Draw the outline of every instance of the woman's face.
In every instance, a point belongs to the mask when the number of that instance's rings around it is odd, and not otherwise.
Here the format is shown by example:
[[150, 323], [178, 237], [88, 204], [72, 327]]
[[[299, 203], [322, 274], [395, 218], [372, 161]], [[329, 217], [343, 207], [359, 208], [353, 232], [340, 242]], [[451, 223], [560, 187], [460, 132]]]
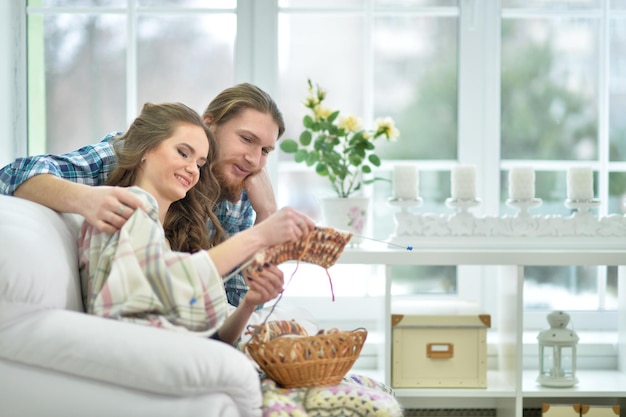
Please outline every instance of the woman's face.
[[158, 201], [170, 204], [185, 197], [186, 193], [198, 182], [200, 173], [199, 168], [207, 163], [207, 157], [209, 150], [209, 143], [203, 128], [189, 123], [180, 123], [172, 136], [164, 140], [156, 147], [145, 153], [143, 157], [136, 184], [152, 194]]

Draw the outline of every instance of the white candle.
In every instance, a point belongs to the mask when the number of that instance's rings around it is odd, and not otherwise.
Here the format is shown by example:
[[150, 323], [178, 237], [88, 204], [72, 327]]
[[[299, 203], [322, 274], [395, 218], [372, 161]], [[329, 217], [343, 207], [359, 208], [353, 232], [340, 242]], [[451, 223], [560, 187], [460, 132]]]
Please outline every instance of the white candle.
[[592, 200], [594, 196], [593, 187], [593, 172], [591, 168], [587, 167], [570, 167], [567, 172], [567, 196], [569, 200], [584, 200], [582, 201]]
[[416, 165], [395, 165], [393, 172], [393, 197], [399, 199], [409, 199], [413, 200], [417, 198], [419, 186], [419, 173]]
[[531, 167], [513, 167], [509, 172], [509, 198], [513, 200], [531, 200], [535, 198], [535, 170]]
[[476, 169], [474, 165], [461, 165], [453, 167], [451, 174], [451, 195], [453, 199], [462, 200], [473, 200], [476, 198], [475, 183]]

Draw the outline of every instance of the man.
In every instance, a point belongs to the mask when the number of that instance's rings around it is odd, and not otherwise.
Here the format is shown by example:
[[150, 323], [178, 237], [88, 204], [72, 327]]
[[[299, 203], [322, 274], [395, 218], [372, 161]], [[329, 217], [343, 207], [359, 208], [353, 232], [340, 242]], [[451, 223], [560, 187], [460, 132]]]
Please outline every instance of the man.
[[[268, 217], [277, 210], [273, 189], [265, 168], [268, 156], [285, 129], [283, 117], [276, 104], [269, 95], [254, 85], [243, 83], [224, 90], [213, 99], [203, 114], [203, 118], [216, 137], [218, 144], [218, 158], [214, 171], [220, 183], [223, 197], [214, 210], [225, 232], [229, 236], [246, 229]], [[116, 161], [111, 140], [121, 132], [106, 135], [100, 142], [63, 155], [44, 155], [20, 158], [0, 170], [0, 193], [19, 197], [34, 201], [57, 211], [80, 214], [97, 229], [110, 233], [119, 229], [137, 208], [142, 208], [141, 201], [126, 188], [103, 186]], [[229, 303], [237, 307], [248, 290], [242, 275], [237, 275], [226, 282], [225, 287]], [[214, 224], [208, 223], [209, 231], [214, 232]]]

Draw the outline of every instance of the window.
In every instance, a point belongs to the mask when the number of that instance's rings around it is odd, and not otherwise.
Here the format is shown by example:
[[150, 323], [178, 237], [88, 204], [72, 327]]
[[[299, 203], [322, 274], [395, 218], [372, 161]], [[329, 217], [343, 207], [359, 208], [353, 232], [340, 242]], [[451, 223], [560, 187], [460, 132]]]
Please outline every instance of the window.
[[29, 113], [29, 153], [61, 153], [98, 140], [110, 131], [123, 129], [138, 113], [144, 102], [182, 101], [201, 112], [215, 94], [234, 82], [234, 57], [237, 25], [234, 0], [206, 1], [98, 1], [28, 0]]
[[[390, 177], [394, 163], [412, 161], [419, 164], [423, 212], [450, 212], [443, 203], [450, 194], [450, 170], [458, 161], [477, 165], [477, 190], [482, 202], [473, 212], [490, 215], [514, 213], [506, 204], [508, 170], [517, 165], [532, 165], [537, 171], [537, 195], [544, 203], [532, 213], [569, 215], [565, 205], [565, 169], [573, 164], [593, 167], [600, 215], [623, 212], [626, 189], [626, 126], [622, 116], [626, 102], [625, 28], [626, 2], [602, 0], [552, 1], [503, 0], [496, 2], [441, 0], [278, 0], [261, 2], [252, 0], [173, 1], [157, 0], [29, 0], [27, 9], [29, 153], [62, 152], [96, 141], [109, 131], [124, 128], [145, 101], [182, 101], [201, 111], [217, 92], [239, 80], [255, 82], [275, 96], [284, 113], [288, 128], [284, 137], [298, 137], [308, 77], [328, 89], [330, 104], [362, 117], [367, 124], [380, 115], [391, 115], [402, 133], [399, 142], [384, 147], [380, 175]], [[528, 312], [537, 312], [543, 328], [544, 310], [584, 304], [584, 310], [602, 315], [615, 309], [617, 282], [615, 268], [562, 268], [529, 267], [525, 291]], [[394, 270], [393, 293], [445, 296], [484, 300], [489, 289], [479, 287], [485, 271], [475, 268], [413, 267]], [[319, 204], [315, 197], [329, 192], [324, 179], [293, 163], [290, 156], [276, 152], [270, 165], [280, 205], [291, 204], [319, 220]], [[385, 203], [392, 190], [390, 183], [378, 183], [365, 191], [374, 197], [376, 219], [369, 224], [368, 236], [385, 241], [393, 228], [393, 208]], [[380, 274], [379, 269], [340, 273], [356, 281], [338, 281], [336, 290], [345, 294], [380, 296], [380, 286], [368, 277], [366, 287], [360, 277]], [[298, 279], [289, 284], [292, 294], [310, 295], [309, 281]], [[549, 304], [544, 290], [563, 291], [566, 302]], [[327, 296], [325, 283], [316, 279], [316, 295]]]

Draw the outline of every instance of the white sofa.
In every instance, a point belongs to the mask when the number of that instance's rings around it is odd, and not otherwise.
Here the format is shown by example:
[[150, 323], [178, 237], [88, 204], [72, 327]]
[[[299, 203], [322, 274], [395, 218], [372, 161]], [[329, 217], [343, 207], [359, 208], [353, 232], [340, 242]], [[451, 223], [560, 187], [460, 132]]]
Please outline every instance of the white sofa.
[[243, 416], [261, 416], [261, 391], [258, 375], [249, 359], [239, 351], [221, 342], [85, 315], [82, 308], [77, 267], [76, 240], [79, 224], [78, 216], [59, 214], [42, 206], [14, 197], [0, 196], [0, 417], [76, 417]]

